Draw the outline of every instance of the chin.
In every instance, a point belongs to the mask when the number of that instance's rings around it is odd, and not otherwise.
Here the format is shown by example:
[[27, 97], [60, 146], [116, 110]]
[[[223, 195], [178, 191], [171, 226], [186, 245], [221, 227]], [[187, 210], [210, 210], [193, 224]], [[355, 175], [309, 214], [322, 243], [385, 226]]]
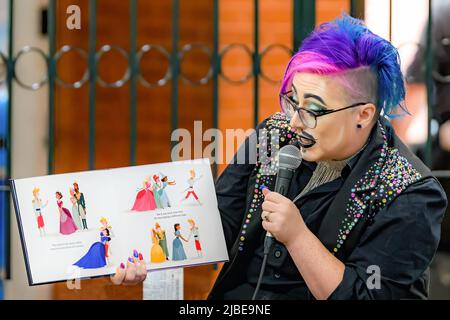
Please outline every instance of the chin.
[[310, 148], [301, 148], [301, 153], [302, 159], [303, 159], [309, 162], [316, 162], [320, 160], [320, 156], [319, 156], [317, 151], [316, 146], [314, 146]]

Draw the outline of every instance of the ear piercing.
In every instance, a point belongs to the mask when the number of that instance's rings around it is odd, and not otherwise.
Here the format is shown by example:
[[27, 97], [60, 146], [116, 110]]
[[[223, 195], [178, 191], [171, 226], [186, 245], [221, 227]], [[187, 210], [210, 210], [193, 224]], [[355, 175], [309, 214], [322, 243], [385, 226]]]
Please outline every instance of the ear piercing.
[[360, 129], [362, 128], [362, 125], [361, 124], [357, 124], [357, 128]]

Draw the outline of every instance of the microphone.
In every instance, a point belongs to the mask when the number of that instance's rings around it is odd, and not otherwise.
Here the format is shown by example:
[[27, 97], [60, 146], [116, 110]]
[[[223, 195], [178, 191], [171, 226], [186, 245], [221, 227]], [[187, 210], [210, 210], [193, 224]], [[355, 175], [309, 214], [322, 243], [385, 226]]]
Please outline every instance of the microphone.
[[[292, 145], [286, 145], [279, 150], [278, 158], [279, 166], [274, 191], [284, 196], [288, 196], [287, 195], [293, 175], [295, 171], [300, 165], [302, 161], [300, 151], [296, 146]], [[268, 231], [266, 234], [266, 239], [264, 243], [264, 252], [268, 253], [270, 249], [273, 242], [273, 237]]]
[[[278, 156], [278, 161], [279, 165], [277, 177], [274, 191], [281, 194], [281, 195], [286, 196], [288, 192], [293, 175], [295, 171], [300, 165], [302, 160], [299, 148], [293, 145], [286, 145], [280, 149]], [[251, 300], [256, 300], [260, 287], [266, 266], [269, 252], [273, 244], [274, 240], [273, 236], [267, 231], [264, 241], [264, 255], [262, 263], [258, 280]]]

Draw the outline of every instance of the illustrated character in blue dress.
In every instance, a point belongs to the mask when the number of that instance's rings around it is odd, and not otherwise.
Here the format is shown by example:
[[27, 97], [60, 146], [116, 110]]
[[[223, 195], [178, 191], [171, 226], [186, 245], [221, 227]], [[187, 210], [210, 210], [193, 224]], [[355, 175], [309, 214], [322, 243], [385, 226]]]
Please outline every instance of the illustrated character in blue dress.
[[175, 238], [173, 241], [173, 249], [172, 260], [175, 261], [185, 260], [187, 259], [182, 242], [180, 241], [182, 240], [186, 242], [188, 242], [181, 234], [180, 228], [181, 228], [180, 224], [178, 223], [174, 225], [175, 233], [174, 231]]
[[109, 243], [111, 240], [111, 227], [107, 225], [107, 221], [103, 217], [100, 221], [102, 224], [100, 235], [100, 241], [94, 243], [83, 257], [75, 263], [73, 265], [86, 269], [93, 269], [105, 267], [107, 264], [108, 251], [109, 247]]
[[171, 205], [169, 199], [165, 190], [166, 187], [170, 185], [172, 186], [176, 184], [176, 182], [174, 181], [168, 181], [168, 177], [162, 173], [160, 171], [159, 176], [161, 183], [161, 187], [158, 191], [160, 198], [161, 204], [163, 208], [171, 207]]

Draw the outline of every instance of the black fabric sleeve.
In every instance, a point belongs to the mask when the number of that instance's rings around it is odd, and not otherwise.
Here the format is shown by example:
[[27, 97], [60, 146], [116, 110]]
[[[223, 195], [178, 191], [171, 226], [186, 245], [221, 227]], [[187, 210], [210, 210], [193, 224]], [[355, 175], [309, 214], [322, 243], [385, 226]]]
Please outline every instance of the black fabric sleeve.
[[244, 218], [247, 202], [247, 191], [249, 179], [256, 165], [258, 131], [265, 126], [266, 121], [265, 119], [245, 141], [234, 156], [233, 160], [229, 163], [216, 182], [216, 194], [227, 246], [228, 250], [230, 250], [237, 236]]
[[440, 237], [441, 222], [447, 206], [447, 199], [444, 191], [436, 179], [431, 177], [411, 185], [389, 205], [375, 216], [373, 224], [367, 227], [358, 245], [349, 257], [346, 263], [343, 279], [340, 284], [330, 296], [329, 299], [355, 299], [359, 300], [374, 299], [414, 299], [427, 298], [426, 277], [427, 270], [437, 249]]

